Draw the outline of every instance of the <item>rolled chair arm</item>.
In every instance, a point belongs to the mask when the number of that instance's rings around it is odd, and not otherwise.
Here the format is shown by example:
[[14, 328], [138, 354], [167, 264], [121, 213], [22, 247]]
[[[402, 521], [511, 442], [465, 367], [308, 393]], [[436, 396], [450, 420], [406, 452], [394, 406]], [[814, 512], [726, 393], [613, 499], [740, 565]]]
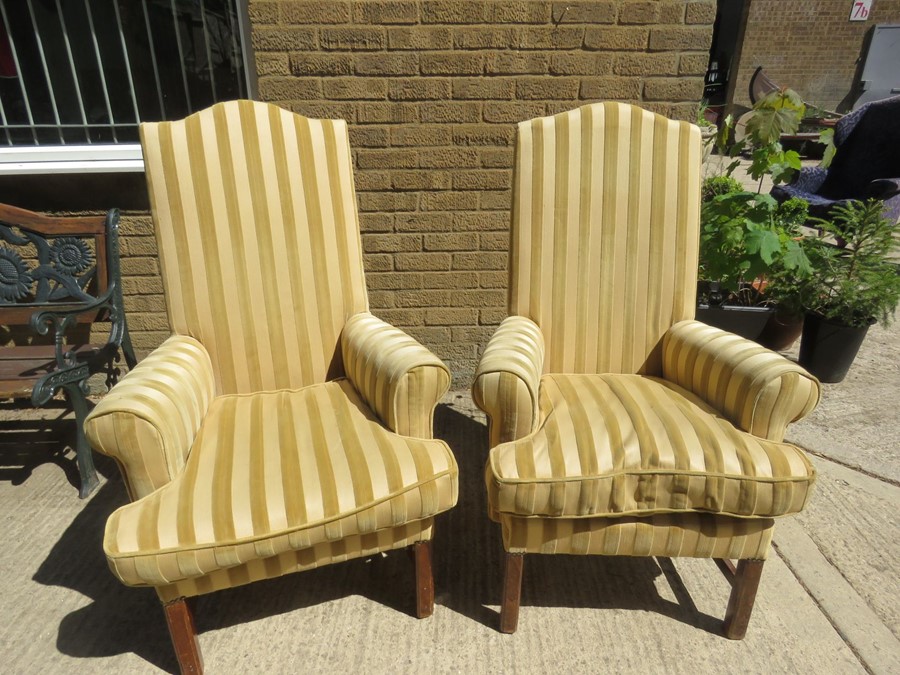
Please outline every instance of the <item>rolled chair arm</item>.
[[388, 428], [401, 435], [423, 438], [433, 438], [433, 413], [436, 405], [449, 388], [451, 378], [450, 371], [443, 362], [413, 338], [369, 313], [359, 313], [349, 318], [340, 337], [345, 373], [361, 396]]
[[820, 398], [820, 385], [817, 379], [793, 362], [751, 341], [697, 321], [690, 320], [676, 323], [663, 337], [663, 377], [698, 396], [721, 413], [740, 428], [756, 436], [782, 442], [788, 424], [804, 417], [814, 409]]
[[491, 447], [520, 438], [534, 431], [539, 420], [539, 388], [544, 358], [544, 340], [540, 328], [530, 319], [520, 316], [510, 316], [503, 321], [487, 345], [476, 371], [472, 392], [474, 402], [488, 415]]
[[122, 469], [131, 498], [139, 499], [168, 483], [179, 474], [209, 406], [215, 395], [214, 377], [209, 356], [202, 344], [190, 337], [176, 335], [169, 338], [133, 369], [103, 398], [85, 420], [85, 433], [93, 449], [116, 459]]
[[871, 181], [867, 187], [866, 193], [866, 197], [884, 200], [890, 199], [900, 193], [900, 178], [882, 178]]

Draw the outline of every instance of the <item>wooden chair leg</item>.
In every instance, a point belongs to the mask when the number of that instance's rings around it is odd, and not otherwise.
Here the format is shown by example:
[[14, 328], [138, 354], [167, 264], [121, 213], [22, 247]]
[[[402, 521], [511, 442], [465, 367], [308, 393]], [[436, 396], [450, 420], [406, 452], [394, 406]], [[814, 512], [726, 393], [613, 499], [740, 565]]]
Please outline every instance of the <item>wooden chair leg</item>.
[[203, 663], [192, 612], [184, 597], [163, 605], [171, 639], [182, 675], [201, 675], [203, 671]]
[[524, 557], [522, 553], [507, 553], [505, 555], [505, 569], [500, 616], [500, 632], [510, 634], [516, 632], [520, 605]]
[[414, 551], [416, 582], [416, 599], [417, 603], [416, 616], [421, 619], [432, 615], [434, 608], [434, 590], [432, 566], [432, 552], [431, 541], [418, 541], [413, 546]]
[[763, 560], [739, 560], [733, 580], [733, 585], [724, 621], [724, 633], [727, 638], [735, 640], [743, 639], [746, 633], [756, 596], [764, 562]]

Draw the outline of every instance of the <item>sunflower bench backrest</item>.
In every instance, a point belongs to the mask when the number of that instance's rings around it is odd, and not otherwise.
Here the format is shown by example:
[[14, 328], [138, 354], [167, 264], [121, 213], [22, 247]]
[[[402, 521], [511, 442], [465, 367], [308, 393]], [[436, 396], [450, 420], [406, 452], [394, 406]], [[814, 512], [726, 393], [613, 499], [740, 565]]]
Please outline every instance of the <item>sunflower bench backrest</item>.
[[[0, 203], [0, 325], [6, 327], [6, 338], [14, 340], [18, 339], [17, 327], [28, 327], [23, 334], [55, 334], [55, 321], [65, 322], [67, 328], [76, 324], [88, 324], [121, 311], [121, 295], [118, 253], [118, 213], [114, 210], [104, 216], [48, 216]], [[48, 313], [59, 315], [54, 320]]]

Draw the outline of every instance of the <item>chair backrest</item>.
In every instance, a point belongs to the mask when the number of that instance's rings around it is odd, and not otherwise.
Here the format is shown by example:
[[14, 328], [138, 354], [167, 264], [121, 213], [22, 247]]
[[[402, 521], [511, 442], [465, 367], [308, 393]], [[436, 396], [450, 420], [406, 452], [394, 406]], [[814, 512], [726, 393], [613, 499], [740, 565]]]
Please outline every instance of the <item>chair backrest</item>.
[[519, 124], [514, 183], [510, 271], [509, 313], [528, 316], [541, 327], [545, 340], [544, 372], [606, 373], [660, 373], [660, 338], [673, 323], [695, 316], [699, 231], [701, 147], [699, 128], [622, 103], [598, 103], [560, 114]]
[[247, 101], [220, 103], [180, 121], [142, 124], [141, 137], [171, 331], [198, 339], [209, 350], [219, 393], [239, 393], [297, 387], [320, 382], [341, 374], [339, 336], [348, 315], [368, 309], [347, 127], [344, 121], [307, 119], [272, 105]]
[[755, 105], [758, 100], [771, 93], [782, 89], [765, 71], [763, 66], [758, 66], [751, 77], [749, 83], [749, 98], [751, 105]]

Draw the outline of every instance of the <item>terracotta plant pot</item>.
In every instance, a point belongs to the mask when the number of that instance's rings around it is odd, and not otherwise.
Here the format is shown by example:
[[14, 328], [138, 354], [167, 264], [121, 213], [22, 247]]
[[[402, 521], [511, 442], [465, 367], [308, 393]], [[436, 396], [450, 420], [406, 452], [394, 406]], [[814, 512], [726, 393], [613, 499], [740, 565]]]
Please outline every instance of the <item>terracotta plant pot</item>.
[[865, 327], [851, 327], [831, 322], [816, 313], [808, 312], [805, 317], [798, 363], [824, 383], [838, 383], [844, 379], [857, 354], [870, 326], [875, 323], [874, 319]]
[[804, 320], [802, 316], [798, 317], [793, 315], [780, 313], [777, 309], [770, 317], [757, 341], [762, 345], [774, 351], [783, 351], [789, 349], [800, 336], [802, 331]]

